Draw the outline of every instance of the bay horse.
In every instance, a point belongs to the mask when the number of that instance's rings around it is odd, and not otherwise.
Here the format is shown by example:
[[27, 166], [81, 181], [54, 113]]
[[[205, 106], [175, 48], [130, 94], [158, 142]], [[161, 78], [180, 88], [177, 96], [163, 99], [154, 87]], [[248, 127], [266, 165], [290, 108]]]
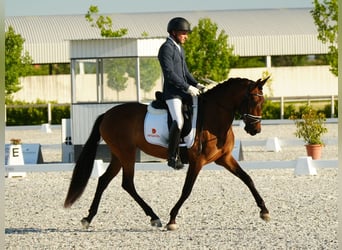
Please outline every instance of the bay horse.
[[[176, 218], [181, 207], [189, 196], [199, 173], [205, 164], [213, 162], [222, 166], [243, 181], [247, 186], [253, 195], [257, 205], [260, 209], [260, 217], [267, 222], [270, 218], [269, 212], [265, 205], [264, 201], [258, 192], [250, 176], [244, 171], [233, 157], [232, 152], [234, 145], [234, 137], [232, 126], [235, 114], [239, 111], [245, 124], [244, 130], [253, 136], [261, 132], [262, 105], [264, 101], [263, 86], [269, 78], [255, 81], [243, 78], [231, 78], [226, 81], [217, 85], [199, 96], [202, 100], [198, 108], [202, 118], [197, 124], [196, 137], [192, 147], [188, 149], [188, 156], [189, 164], [184, 185], [179, 199], [170, 212], [170, 218], [166, 227], [169, 231], [177, 229]], [[148, 143], [144, 136], [144, 120], [147, 110], [147, 105], [136, 102], [117, 105], [99, 116], [96, 120], [90, 135], [83, 148], [74, 168], [64, 207], [68, 208], [81, 196], [91, 175], [97, 147], [102, 137], [111, 150], [111, 160], [105, 173], [99, 178], [96, 192], [87, 217], [83, 218], [81, 222], [84, 228], [88, 228], [97, 212], [101, 197], [104, 191], [113, 178], [122, 170], [122, 188], [128, 192], [150, 218], [151, 226], [162, 227], [160, 219], [148, 204], [140, 197], [135, 188], [134, 177], [136, 151], [137, 147], [144, 152], [155, 157], [167, 159], [167, 148]]]

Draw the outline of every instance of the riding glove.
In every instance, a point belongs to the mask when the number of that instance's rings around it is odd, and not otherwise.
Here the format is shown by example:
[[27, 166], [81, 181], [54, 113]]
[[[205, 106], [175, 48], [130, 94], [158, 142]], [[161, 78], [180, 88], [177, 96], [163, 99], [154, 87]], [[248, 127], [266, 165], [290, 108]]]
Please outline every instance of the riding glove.
[[204, 84], [199, 83], [195, 86], [201, 91], [204, 92], [208, 89], [203, 85]]
[[191, 85], [190, 85], [187, 91], [191, 96], [196, 96], [200, 94], [200, 90], [195, 87]]

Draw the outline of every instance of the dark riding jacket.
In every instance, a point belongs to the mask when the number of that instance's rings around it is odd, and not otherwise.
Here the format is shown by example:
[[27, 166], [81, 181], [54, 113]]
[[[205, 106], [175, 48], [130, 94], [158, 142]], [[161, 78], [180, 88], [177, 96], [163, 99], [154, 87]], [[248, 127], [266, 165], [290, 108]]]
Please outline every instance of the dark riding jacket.
[[185, 60], [185, 54], [181, 45], [179, 49], [171, 38], [169, 37], [162, 45], [159, 50], [158, 57], [162, 70], [164, 78], [163, 92], [163, 96], [165, 100], [176, 98], [182, 99], [192, 97], [187, 92], [190, 85], [196, 87], [197, 83], [198, 83], [191, 74], [188, 69]]

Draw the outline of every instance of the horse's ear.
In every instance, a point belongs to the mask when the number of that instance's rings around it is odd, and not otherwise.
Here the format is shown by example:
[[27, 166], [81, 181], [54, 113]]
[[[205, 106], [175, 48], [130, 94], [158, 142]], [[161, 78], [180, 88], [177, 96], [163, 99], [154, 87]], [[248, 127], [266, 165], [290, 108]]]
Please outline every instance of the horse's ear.
[[263, 86], [271, 76], [269, 76], [264, 79], [258, 79], [257, 82], [256, 81], [258, 87], [260, 88], [264, 87]]

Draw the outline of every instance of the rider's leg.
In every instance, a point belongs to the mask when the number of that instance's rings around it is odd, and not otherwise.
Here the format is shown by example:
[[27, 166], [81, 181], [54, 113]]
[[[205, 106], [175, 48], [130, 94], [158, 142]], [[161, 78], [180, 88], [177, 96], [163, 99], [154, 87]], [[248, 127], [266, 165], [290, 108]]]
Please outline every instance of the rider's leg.
[[181, 168], [184, 166], [182, 165], [176, 164], [177, 162], [176, 155], [179, 144], [181, 130], [183, 126], [184, 122], [184, 119], [182, 113], [182, 102], [180, 99], [176, 98], [174, 99], [166, 100], [173, 122], [170, 128], [169, 138], [168, 155], [168, 165], [174, 168]]
[[183, 126], [184, 122], [184, 120], [182, 112], [182, 103], [181, 99], [177, 98], [172, 99], [166, 100], [166, 103], [168, 106], [172, 119], [173, 120], [177, 122], [178, 129], [181, 130]]

